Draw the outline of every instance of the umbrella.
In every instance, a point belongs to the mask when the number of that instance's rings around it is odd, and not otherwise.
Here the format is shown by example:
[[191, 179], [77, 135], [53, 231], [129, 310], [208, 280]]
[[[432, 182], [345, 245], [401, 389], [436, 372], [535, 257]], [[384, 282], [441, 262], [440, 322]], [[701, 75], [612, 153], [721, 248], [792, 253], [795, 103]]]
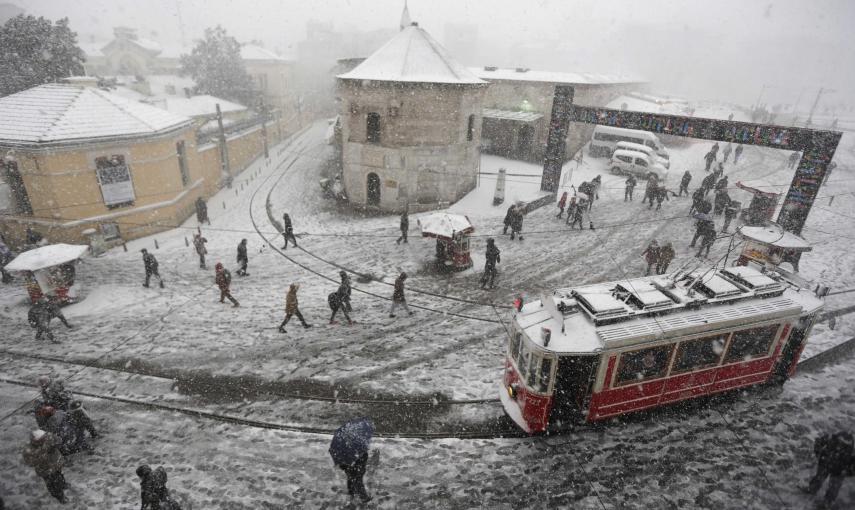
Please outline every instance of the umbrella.
[[336, 465], [350, 465], [354, 463], [363, 455], [367, 453], [374, 433], [374, 426], [370, 419], [363, 417], [350, 420], [335, 431], [329, 450], [331, 457]]

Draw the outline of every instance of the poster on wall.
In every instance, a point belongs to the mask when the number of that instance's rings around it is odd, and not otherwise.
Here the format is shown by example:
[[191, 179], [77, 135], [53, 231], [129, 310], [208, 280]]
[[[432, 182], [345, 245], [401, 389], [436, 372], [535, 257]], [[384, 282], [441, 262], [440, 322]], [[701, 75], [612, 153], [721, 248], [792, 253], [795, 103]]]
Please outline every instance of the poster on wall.
[[103, 156], [95, 158], [95, 163], [98, 180], [101, 187], [104, 202], [108, 207], [132, 203], [135, 198], [133, 184], [125, 155], [112, 155], [110, 156]]

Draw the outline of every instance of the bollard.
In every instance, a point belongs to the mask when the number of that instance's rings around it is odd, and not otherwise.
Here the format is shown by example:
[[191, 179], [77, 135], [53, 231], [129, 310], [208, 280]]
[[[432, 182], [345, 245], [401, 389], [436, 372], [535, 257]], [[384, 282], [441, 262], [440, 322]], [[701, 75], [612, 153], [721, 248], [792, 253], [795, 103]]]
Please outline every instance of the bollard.
[[187, 237], [185, 236], [184, 238], [185, 242], [185, 246], [188, 247], [189, 247], [189, 242]]
[[222, 204], [224, 211], [226, 208], [226, 204], [224, 200], [222, 203]]
[[125, 253], [126, 251], [127, 253], [128, 249], [127, 246], [125, 242], [122, 243], [122, 245]]
[[241, 184], [240, 191], [243, 191], [244, 185], [244, 184], [242, 181]]
[[831, 206], [833, 202], [834, 198], [834, 195], [832, 195], [829, 200], [828, 206]]
[[159, 246], [157, 241], [155, 238], [154, 242], [155, 246], [155, 249], [159, 249]]
[[235, 189], [235, 195], [238, 196], [238, 189]]

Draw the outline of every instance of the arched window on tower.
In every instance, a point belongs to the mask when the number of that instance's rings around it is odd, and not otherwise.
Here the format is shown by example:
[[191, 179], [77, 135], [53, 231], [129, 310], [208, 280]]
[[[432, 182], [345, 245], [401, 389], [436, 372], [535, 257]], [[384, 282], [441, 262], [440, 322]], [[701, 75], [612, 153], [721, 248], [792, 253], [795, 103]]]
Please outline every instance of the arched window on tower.
[[380, 143], [381, 138], [380, 135], [380, 114], [375, 112], [371, 112], [367, 114], [366, 135], [366, 141], [369, 143]]

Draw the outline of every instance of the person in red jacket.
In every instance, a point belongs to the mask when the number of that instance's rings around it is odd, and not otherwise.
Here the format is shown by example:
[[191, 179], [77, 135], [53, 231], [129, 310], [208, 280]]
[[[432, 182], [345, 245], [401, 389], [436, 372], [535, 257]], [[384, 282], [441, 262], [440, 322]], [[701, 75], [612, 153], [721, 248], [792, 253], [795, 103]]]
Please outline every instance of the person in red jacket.
[[231, 275], [229, 271], [224, 268], [223, 264], [218, 262], [215, 267], [216, 273], [215, 280], [220, 292], [220, 302], [223, 303], [226, 297], [232, 302], [234, 307], [238, 307], [239, 305], [238, 301], [231, 295], [230, 291]]

